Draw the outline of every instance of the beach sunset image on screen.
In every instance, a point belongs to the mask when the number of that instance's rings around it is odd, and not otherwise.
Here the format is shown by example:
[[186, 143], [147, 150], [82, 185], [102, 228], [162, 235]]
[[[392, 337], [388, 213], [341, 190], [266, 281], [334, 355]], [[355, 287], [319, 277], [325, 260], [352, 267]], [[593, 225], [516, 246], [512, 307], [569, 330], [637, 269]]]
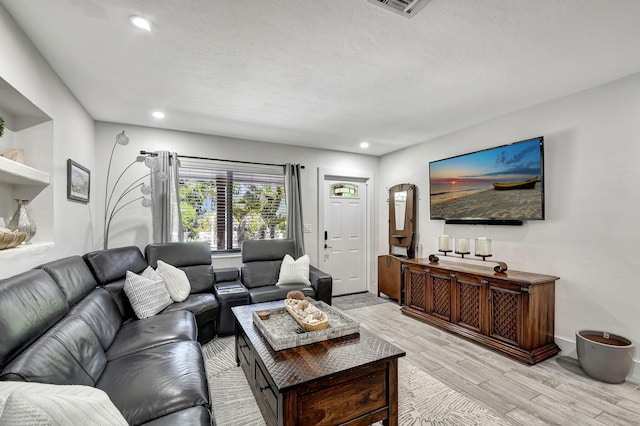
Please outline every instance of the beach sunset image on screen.
[[430, 162], [429, 166], [430, 186], [430, 209], [431, 219], [481, 219], [538, 220], [544, 219], [543, 152], [543, 137], [523, 141], [436, 161]]

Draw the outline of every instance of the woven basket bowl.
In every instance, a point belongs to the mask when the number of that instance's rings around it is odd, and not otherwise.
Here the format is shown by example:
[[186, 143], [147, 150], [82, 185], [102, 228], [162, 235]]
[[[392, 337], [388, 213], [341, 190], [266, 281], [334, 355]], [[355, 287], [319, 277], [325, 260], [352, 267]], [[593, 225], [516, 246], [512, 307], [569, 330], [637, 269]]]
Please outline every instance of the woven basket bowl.
[[16, 233], [4, 234], [0, 234], [0, 250], [6, 249], [13, 248], [17, 246], [23, 242], [26, 238], [27, 234], [24, 232], [18, 232]]
[[301, 326], [307, 331], [316, 331], [324, 329], [328, 327], [328, 319], [323, 312], [324, 319], [317, 323], [311, 324], [304, 321], [300, 318], [290, 306], [285, 304], [285, 308], [294, 319]]

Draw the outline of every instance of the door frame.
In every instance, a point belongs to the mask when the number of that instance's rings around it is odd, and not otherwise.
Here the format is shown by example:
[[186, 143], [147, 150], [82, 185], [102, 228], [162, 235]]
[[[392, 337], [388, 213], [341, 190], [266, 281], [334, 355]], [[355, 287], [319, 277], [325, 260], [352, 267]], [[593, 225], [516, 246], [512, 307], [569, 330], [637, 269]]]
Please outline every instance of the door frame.
[[375, 177], [373, 172], [368, 172], [360, 170], [348, 169], [341, 169], [318, 167], [318, 179], [317, 183], [318, 201], [318, 236], [318, 256], [317, 263], [319, 267], [323, 264], [320, 259], [324, 256], [325, 250], [324, 245], [325, 217], [324, 183], [326, 179], [335, 180], [356, 180], [364, 183], [365, 187], [367, 200], [365, 206], [366, 215], [365, 224], [365, 270], [366, 290], [371, 293], [372, 287], [372, 283], [371, 279], [373, 266], [371, 262], [374, 241], [373, 228], [373, 219], [375, 191]]

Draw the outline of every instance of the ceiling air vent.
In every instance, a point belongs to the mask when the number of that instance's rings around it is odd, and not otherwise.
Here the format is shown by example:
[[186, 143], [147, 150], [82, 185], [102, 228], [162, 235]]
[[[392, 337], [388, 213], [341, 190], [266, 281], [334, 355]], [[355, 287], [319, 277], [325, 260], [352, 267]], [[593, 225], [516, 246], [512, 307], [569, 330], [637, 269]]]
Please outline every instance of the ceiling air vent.
[[410, 0], [406, 1], [402, 0], [368, 0], [368, 2], [377, 5], [386, 9], [400, 14], [406, 17], [412, 17], [427, 4], [432, 0]]

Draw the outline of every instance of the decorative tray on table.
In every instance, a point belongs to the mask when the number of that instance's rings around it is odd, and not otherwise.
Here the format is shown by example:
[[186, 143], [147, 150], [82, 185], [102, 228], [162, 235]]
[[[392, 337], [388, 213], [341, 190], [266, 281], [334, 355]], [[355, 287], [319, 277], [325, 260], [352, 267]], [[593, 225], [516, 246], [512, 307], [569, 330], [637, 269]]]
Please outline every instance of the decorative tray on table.
[[269, 319], [261, 319], [257, 310], [252, 313], [254, 323], [263, 336], [275, 351], [286, 349], [359, 333], [359, 323], [353, 320], [334, 308], [321, 301], [309, 301], [309, 303], [322, 311], [327, 317], [328, 325], [322, 329], [311, 331], [307, 331], [295, 320], [290, 312], [284, 307], [269, 310]]

